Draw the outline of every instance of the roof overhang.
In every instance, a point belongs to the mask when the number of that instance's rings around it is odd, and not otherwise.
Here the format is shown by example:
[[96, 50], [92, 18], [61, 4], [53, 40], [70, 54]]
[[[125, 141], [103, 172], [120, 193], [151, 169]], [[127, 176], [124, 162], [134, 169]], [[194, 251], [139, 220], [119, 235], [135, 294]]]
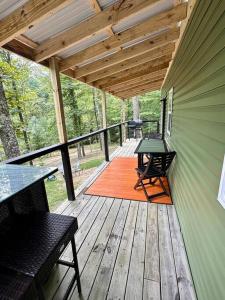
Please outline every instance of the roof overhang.
[[50, 57], [58, 57], [60, 72], [72, 78], [77, 79], [94, 87], [99, 88], [120, 98], [124, 99], [150, 91], [160, 89], [176, 48], [175, 43], [180, 39], [180, 25], [187, 15], [187, 2], [181, 3], [175, 0], [52, 0], [8, 0], [0, 3], [0, 46], [40, 64], [48, 66]]

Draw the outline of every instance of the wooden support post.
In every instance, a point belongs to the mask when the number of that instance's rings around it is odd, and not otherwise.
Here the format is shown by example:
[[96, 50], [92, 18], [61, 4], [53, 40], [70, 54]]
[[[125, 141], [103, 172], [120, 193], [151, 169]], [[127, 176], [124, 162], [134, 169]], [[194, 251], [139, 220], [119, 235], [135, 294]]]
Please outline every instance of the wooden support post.
[[73, 179], [70, 161], [69, 152], [67, 144], [65, 144], [67, 141], [67, 135], [65, 121], [63, 102], [62, 95], [60, 77], [59, 69], [58, 64], [58, 60], [54, 57], [52, 57], [49, 61], [50, 70], [54, 99], [57, 126], [59, 138], [60, 143], [64, 144], [61, 150], [62, 161], [64, 170], [64, 176], [66, 184], [68, 200], [75, 200], [74, 187], [73, 183]]
[[61, 86], [59, 69], [58, 65], [58, 61], [55, 57], [51, 57], [49, 61], [50, 70], [52, 86], [53, 90], [55, 109], [57, 126], [59, 138], [60, 143], [64, 143], [67, 142], [67, 137], [65, 121], [64, 110], [62, 96]]

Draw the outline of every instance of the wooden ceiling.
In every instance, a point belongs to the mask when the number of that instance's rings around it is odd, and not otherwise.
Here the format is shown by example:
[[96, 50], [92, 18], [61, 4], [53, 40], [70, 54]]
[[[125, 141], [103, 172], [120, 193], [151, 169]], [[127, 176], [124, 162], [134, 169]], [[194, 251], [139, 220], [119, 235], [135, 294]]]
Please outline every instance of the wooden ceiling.
[[[77, 0], [29, 0], [0, 20], [0, 46], [41, 64], [49, 66], [49, 58], [56, 56], [59, 60], [59, 70], [66, 75], [103, 90], [124, 99], [150, 91], [160, 89], [180, 38], [180, 22], [187, 17], [187, 2], [182, 3], [174, 0], [171, 8], [159, 12], [147, 18], [135, 18], [136, 14], [144, 15], [145, 10], [153, 10], [158, 5], [159, 9], [163, 0], [121, 0], [104, 8], [100, 6], [99, 0], [87, 0], [96, 13], [86, 19], [64, 30], [59, 29], [58, 33], [39, 43], [29, 37], [29, 30], [51, 18], [57, 18], [57, 12], [61, 11]], [[107, 38], [98, 41], [92, 45], [74, 53], [72, 49], [66, 57], [60, 54], [71, 49], [76, 45], [94, 37], [103, 31], [107, 32]], [[114, 30], [116, 25], [131, 19], [131, 16], [136, 20], [132, 26], [125, 27], [119, 31]]]

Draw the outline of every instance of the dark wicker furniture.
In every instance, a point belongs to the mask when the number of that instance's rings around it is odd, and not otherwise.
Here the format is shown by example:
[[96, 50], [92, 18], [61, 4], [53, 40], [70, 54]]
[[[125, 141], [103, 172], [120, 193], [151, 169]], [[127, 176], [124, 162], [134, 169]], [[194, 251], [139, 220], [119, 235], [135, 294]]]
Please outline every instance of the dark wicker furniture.
[[[34, 212], [29, 214], [21, 215], [16, 214], [10, 215], [1, 222], [0, 227], [0, 238], [1, 242], [0, 253], [0, 267], [9, 271], [15, 282], [15, 286], [19, 282], [18, 287], [23, 286], [22, 290], [24, 294], [18, 293], [13, 297], [10, 298], [10, 289], [5, 288], [5, 298], [1, 294], [0, 299], [24, 299], [26, 293], [29, 288], [31, 283], [34, 282], [39, 299], [44, 299], [44, 294], [42, 290], [42, 285], [46, 280], [51, 270], [56, 262], [61, 263], [70, 267], [74, 268], [75, 272], [74, 276], [65, 295], [64, 299], [67, 299], [70, 291], [76, 279], [78, 290], [81, 293], [81, 288], [74, 236], [75, 233], [78, 228], [77, 219], [73, 217], [55, 214], [47, 212]], [[70, 241], [71, 242], [73, 254], [73, 262], [69, 262], [58, 260], [61, 254]], [[5, 284], [4, 277], [0, 276], [0, 286]], [[11, 280], [9, 284], [14, 284]], [[13, 277], [13, 271], [16, 276]], [[5, 211], [6, 214], [6, 206]]]
[[[137, 183], [135, 184], [134, 189], [136, 189], [141, 186], [142, 187], [145, 194], [147, 200], [150, 201], [154, 198], [157, 197], [164, 195], [169, 195], [169, 193], [166, 189], [161, 178], [167, 176], [167, 171], [171, 164], [176, 154], [175, 150], [174, 152], [160, 153], [152, 153], [149, 157], [147, 154], [148, 162], [144, 164], [143, 164], [136, 169], [138, 177]], [[163, 192], [151, 195], [148, 195], [147, 191], [145, 187], [147, 184], [154, 185], [158, 179], [162, 188]], [[144, 181], [148, 180], [148, 182]]]
[[29, 276], [24, 275], [4, 268], [0, 267], [0, 300], [12, 300], [16, 299], [23, 300], [30, 300], [32, 296], [32, 294], [34, 290], [33, 283], [33, 279]]

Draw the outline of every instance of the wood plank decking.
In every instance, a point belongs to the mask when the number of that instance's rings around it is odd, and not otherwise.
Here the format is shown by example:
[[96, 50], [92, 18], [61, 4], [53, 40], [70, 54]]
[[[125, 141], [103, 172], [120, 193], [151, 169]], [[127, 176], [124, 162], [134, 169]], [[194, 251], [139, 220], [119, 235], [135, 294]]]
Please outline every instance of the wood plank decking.
[[[81, 193], [74, 202], [65, 202], [58, 208], [58, 213], [76, 216], [78, 219], [79, 229], [75, 237], [77, 246], [82, 288], [82, 297], [79, 296], [75, 285], [69, 299], [91, 299], [95, 300], [108, 299], [145, 299], [156, 299], [170, 300], [185, 299], [189, 300], [196, 299], [181, 233], [174, 206], [159, 205], [142, 202], [85, 195]], [[45, 294], [47, 299], [62, 299], [73, 273], [72, 269], [58, 264], [54, 269], [49, 279], [44, 286]], [[119, 156], [132, 156], [137, 143], [133, 140], [127, 143], [113, 153], [112, 157]], [[107, 164], [103, 164], [82, 187], [88, 186]], [[63, 254], [64, 258], [71, 259], [71, 250], [70, 245]]]

